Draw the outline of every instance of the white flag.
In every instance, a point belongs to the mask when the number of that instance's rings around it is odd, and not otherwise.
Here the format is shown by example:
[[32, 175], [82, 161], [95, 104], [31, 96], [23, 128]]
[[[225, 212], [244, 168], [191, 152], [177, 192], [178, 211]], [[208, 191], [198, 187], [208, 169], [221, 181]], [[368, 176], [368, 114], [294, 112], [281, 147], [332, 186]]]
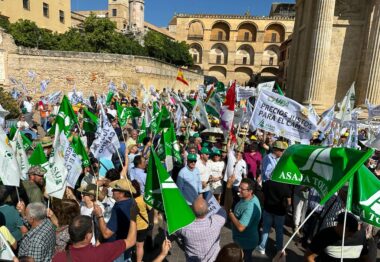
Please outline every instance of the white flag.
[[15, 186], [19, 187], [21, 175], [21, 171], [17, 161], [16, 156], [11, 146], [10, 146], [8, 138], [3, 129], [0, 126], [0, 177], [4, 185]]
[[193, 116], [204, 126], [207, 128], [211, 128], [211, 126], [208, 120], [207, 114], [204, 103], [202, 101], [200, 97], [198, 97], [195, 105], [192, 112]]
[[257, 96], [259, 95], [262, 90], [271, 91], [272, 91], [275, 84], [275, 81], [270, 81], [272, 82], [267, 82], [258, 84], [257, 89]]
[[47, 103], [51, 105], [54, 105], [60, 102], [60, 97], [62, 93], [62, 91], [58, 91], [56, 92], [55, 92], [49, 95], [46, 99]]
[[352, 109], [354, 108], [355, 96], [355, 82], [353, 82], [353, 83], [340, 104], [340, 109], [336, 116], [336, 118], [343, 122], [345, 121], [349, 121], [352, 119], [351, 116]]
[[61, 132], [60, 137], [60, 142], [61, 144], [64, 149], [64, 154], [65, 166], [68, 171], [67, 182], [68, 186], [72, 187], [70, 188], [75, 188], [76, 183], [82, 171], [82, 162], [79, 156], [75, 152], [73, 148], [70, 144], [67, 138], [64, 133], [65, 132]]
[[30, 166], [27, 155], [24, 148], [21, 134], [19, 130], [17, 130], [13, 140], [11, 143], [11, 145], [14, 151], [16, 158], [17, 161], [21, 171], [21, 179], [23, 180], [27, 180], [28, 178], [27, 173], [30, 167]]
[[104, 110], [103, 106], [101, 104], [101, 122], [98, 126], [96, 134], [96, 138], [93, 142], [90, 149], [96, 159], [105, 158], [111, 160], [112, 156], [116, 151], [116, 150], [120, 148], [120, 144], [116, 133], [110, 122], [109, 122]]
[[335, 104], [330, 108], [328, 109], [324, 112], [323, 112], [321, 117], [318, 123], [318, 130], [322, 132], [323, 133], [327, 132], [330, 127], [332, 122], [334, 119], [334, 112]]
[[0, 260], [3, 261], [13, 261], [13, 259], [15, 256], [15, 255], [12, 250], [8, 243], [2, 234], [1, 232], [0, 234], [0, 250], [1, 248], [0, 256]]
[[57, 198], [62, 199], [66, 188], [67, 183], [66, 178], [67, 180], [68, 171], [65, 166], [64, 153], [65, 153], [64, 148], [60, 140], [60, 131], [57, 125], [55, 132], [55, 137], [53, 145], [53, 149], [49, 159], [49, 163], [47, 172], [45, 173], [46, 187], [46, 191], [49, 196], [52, 196]]

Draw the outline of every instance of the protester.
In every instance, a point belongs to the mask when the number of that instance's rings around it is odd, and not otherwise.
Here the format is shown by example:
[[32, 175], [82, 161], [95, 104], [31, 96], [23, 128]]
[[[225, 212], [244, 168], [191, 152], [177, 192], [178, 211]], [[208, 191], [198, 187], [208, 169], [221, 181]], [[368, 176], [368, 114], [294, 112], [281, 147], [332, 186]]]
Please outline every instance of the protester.
[[195, 167], [199, 170], [201, 182], [202, 184], [202, 193], [205, 194], [209, 192], [210, 192], [210, 185], [209, 187], [210, 179], [210, 169], [208, 161], [209, 160], [210, 150], [206, 147], [202, 147], [201, 151], [200, 152], [200, 158], [196, 163]]
[[196, 219], [193, 223], [179, 230], [177, 234], [181, 236], [185, 249], [186, 261], [214, 261], [220, 249], [220, 236], [221, 230], [226, 221], [226, 211], [222, 208], [219, 209], [217, 213], [207, 216], [208, 212], [208, 204], [200, 194], [193, 203], [192, 206]]
[[[97, 203], [94, 207], [94, 214], [99, 224], [99, 228], [101, 233], [103, 237], [109, 241], [113, 241], [122, 239], [126, 238], [130, 228], [132, 219], [131, 216], [131, 208], [134, 204], [134, 200], [131, 198], [132, 194], [136, 194], [136, 191], [129, 180], [125, 179], [119, 179], [110, 183], [110, 187], [112, 188], [113, 198], [117, 201], [112, 209], [111, 217], [107, 224], [104, 219], [103, 213], [104, 211]], [[126, 251], [118, 257], [115, 261], [124, 261], [130, 259], [131, 255], [130, 251]], [[134, 222], [136, 221], [134, 218]]]
[[284, 151], [285, 150], [286, 150], [288, 146], [286, 142], [280, 141], [278, 140], [273, 143], [273, 152], [265, 156], [262, 163], [262, 181], [265, 182], [270, 179], [273, 171], [279, 159], [282, 155]]
[[177, 185], [179, 189], [187, 202], [190, 206], [202, 191], [202, 185], [199, 170], [195, 167], [197, 160], [196, 154], [188, 154], [187, 159], [187, 166], [183, 167], [179, 173], [177, 180]]
[[242, 249], [235, 243], [231, 243], [224, 246], [223, 247], [219, 252], [217, 257], [216, 258], [215, 262], [243, 262], [244, 260], [244, 254]]
[[23, 180], [22, 183], [28, 197], [28, 199], [30, 203], [37, 202], [45, 202], [43, 194], [44, 180], [44, 175], [46, 172], [42, 167], [38, 166], [32, 166], [28, 171], [28, 180]]
[[56, 240], [55, 235], [55, 231], [53, 225], [47, 217], [47, 210], [44, 204], [36, 202], [34, 203], [30, 203], [25, 210], [25, 206], [21, 201], [18, 205], [18, 209], [25, 219], [31, 228], [25, 235], [22, 239], [21, 242], [18, 255], [21, 256], [29, 256], [33, 258], [36, 262], [43, 261], [51, 261], [54, 254]]
[[243, 249], [244, 257], [244, 261], [248, 262], [252, 261], [252, 253], [259, 241], [258, 226], [261, 215], [261, 210], [258, 198], [255, 196], [253, 191], [254, 185], [252, 180], [245, 178], [242, 180], [239, 186], [239, 193], [240, 201], [236, 205], [233, 210], [230, 209], [232, 193], [232, 186], [235, 180], [235, 176], [233, 175], [228, 180], [226, 188], [226, 193], [225, 206], [228, 211], [228, 217], [231, 221], [232, 225], [232, 234], [234, 242], [238, 244]]
[[223, 171], [225, 167], [225, 163], [221, 160], [221, 151], [217, 148], [211, 151], [211, 160], [208, 161], [207, 164], [209, 166], [210, 172], [210, 185], [211, 191], [216, 199], [220, 203], [223, 186], [222, 185], [223, 175]]

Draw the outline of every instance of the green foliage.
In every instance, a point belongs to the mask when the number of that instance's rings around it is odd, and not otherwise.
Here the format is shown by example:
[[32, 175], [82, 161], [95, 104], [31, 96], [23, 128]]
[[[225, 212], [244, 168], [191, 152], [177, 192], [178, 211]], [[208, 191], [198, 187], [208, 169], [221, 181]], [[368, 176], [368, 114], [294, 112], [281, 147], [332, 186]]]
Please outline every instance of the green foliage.
[[10, 119], [12, 119], [17, 118], [20, 114], [20, 110], [16, 100], [13, 99], [10, 93], [4, 90], [3, 87], [0, 86], [0, 103], [4, 109], [8, 110], [11, 113], [5, 118]]
[[[86, 52], [111, 53], [146, 56], [146, 55], [180, 66], [191, 66], [193, 62], [188, 50], [189, 46], [184, 42], [173, 41], [164, 35], [151, 31], [147, 33], [144, 39], [145, 47], [141, 46], [137, 41], [128, 37], [121, 33], [116, 31], [116, 24], [107, 18], [99, 18], [92, 14], [84, 21], [80, 28], [71, 28], [63, 34], [53, 33], [47, 30], [39, 28], [35, 23], [28, 20], [20, 20], [15, 23], [9, 25], [9, 32], [13, 37], [17, 45], [33, 48], [40, 48], [38, 49]], [[0, 19], [0, 26], [3, 24]]]
[[189, 66], [193, 65], [193, 61], [189, 53], [189, 46], [184, 42], [173, 41], [167, 37], [163, 35], [153, 31], [149, 31], [145, 36], [144, 42], [148, 55], [165, 61], [174, 64], [181, 66]]
[[8, 19], [8, 18], [1, 16], [0, 17], [0, 27], [4, 29], [7, 33], [8, 32], [10, 24], [9, 20]]

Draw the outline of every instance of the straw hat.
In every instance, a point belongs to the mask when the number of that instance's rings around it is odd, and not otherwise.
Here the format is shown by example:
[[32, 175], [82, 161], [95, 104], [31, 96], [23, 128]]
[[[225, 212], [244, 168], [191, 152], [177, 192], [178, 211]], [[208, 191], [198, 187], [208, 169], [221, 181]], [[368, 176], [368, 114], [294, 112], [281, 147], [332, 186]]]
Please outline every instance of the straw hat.
[[[83, 194], [90, 195], [96, 197], [97, 186], [94, 184], [88, 184], [87, 186], [79, 188], [78, 191]], [[104, 196], [102, 192], [101, 192], [98, 187], [98, 195], [100, 199], [104, 198]]]
[[282, 150], [286, 150], [288, 148], [288, 144], [285, 142], [277, 140], [277, 142], [276, 140], [273, 144], [273, 148], [281, 149]]
[[136, 190], [133, 186], [129, 179], [121, 179], [111, 182], [109, 186], [113, 189], [119, 191], [126, 192], [128, 192], [133, 191], [130, 193], [135, 194], [136, 194]]
[[216, 137], [211, 135], [211, 137], [210, 135], [207, 141], [208, 142], [213, 143], [217, 143]]
[[46, 136], [41, 139], [41, 143], [42, 147], [48, 147], [52, 146], [53, 143], [51, 137], [47, 136]]

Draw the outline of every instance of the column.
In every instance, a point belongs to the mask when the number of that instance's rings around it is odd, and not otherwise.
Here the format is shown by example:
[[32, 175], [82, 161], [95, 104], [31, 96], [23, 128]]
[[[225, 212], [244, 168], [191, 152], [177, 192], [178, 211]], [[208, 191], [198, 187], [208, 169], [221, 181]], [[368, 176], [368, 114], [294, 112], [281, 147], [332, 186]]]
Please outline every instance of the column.
[[378, 105], [380, 104], [380, 0], [375, 0], [374, 5], [370, 33], [367, 53], [366, 57], [367, 65], [365, 71], [364, 86], [363, 86], [366, 90], [366, 99], [368, 99], [370, 103]]
[[303, 104], [311, 103], [317, 107], [322, 104], [322, 100], [324, 71], [328, 62], [329, 53], [331, 41], [335, 4], [335, 0], [316, 0], [315, 7], [316, 16], [314, 21], [313, 28], [310, 53], [306, 74], [306, 84]]

